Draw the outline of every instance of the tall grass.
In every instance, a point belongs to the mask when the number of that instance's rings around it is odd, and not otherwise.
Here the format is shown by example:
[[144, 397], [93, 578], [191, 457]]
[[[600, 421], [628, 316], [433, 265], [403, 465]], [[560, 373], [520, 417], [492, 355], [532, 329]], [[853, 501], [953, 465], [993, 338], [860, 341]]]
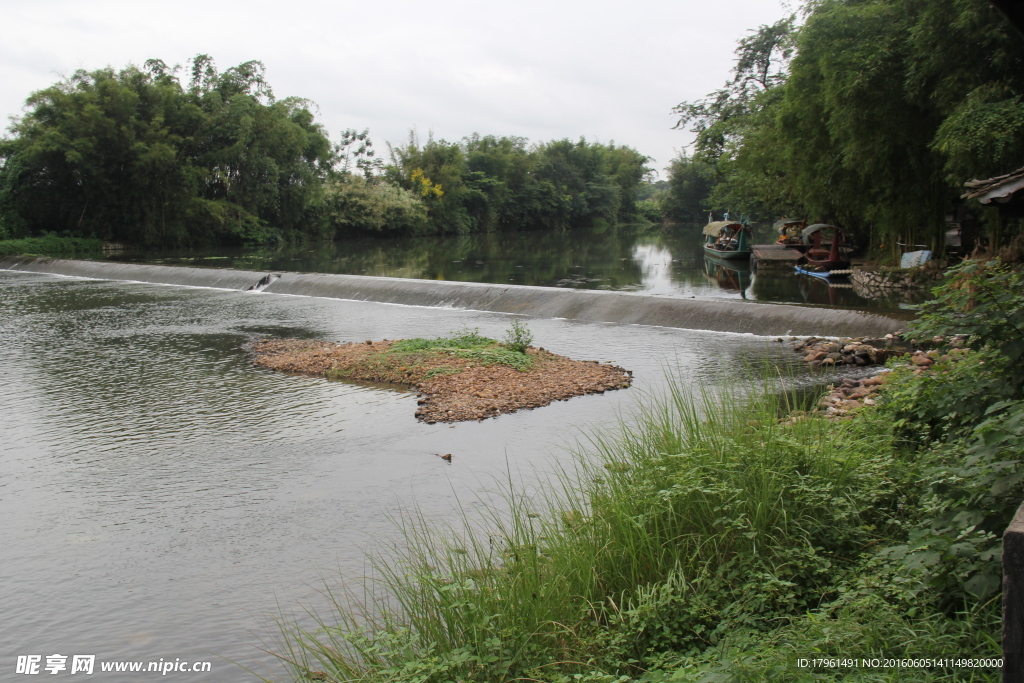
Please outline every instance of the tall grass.
[[647, 401], [641, 413], [606, 433], [590, 435], [578, 448], [570, 465], [528, 498], [509, 485], [506, 510], [493, 510], [485, 521], [463, 517], [459, 528], [442, 529], [415, 514], [398, 520], [406, 545], [398, 555], [376, 557], [377, 581], [366, 584], [363, 596], [336, 596], [337, 612], [316, 631], [291, 630], [283, 657], [293, 663], [297, 678], [339, 681], [585, 681], [670, 680], [652, 672], [724, 666], [738, 633], [757, 639], [790, 627], [808, 643], [815, 642], [807, 615], [827, 605], [855, 632], [857, 610], [868, 604], [902, 624], [884, 590], [868, 588], [844, 604], [843, 595], [874, 551], [901, 533], [900, 484], [907, 468], [887, 433], [851, 430], [808, 413], [789, 394], [767, 389], [750, 396], [743, 387], [692, 397], [677, 386], [668, 395]]

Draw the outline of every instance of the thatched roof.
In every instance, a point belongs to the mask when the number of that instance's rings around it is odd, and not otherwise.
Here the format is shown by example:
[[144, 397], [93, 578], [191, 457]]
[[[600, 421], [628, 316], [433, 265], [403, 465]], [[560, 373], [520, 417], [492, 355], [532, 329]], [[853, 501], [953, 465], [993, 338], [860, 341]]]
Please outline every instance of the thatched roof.
[[976, 199], [983, 204], [990, 204], [994, 202], [1001, 204], [1006, 204], [1012, 200], [1014, 194], [1024, 189], [1024, 167], [1011, 173], [983, 180], [972, 180], [963, 184], [970, 189], [961, 196], [965, 199]]
[[742, 227], [742, 223], [738, 221], [715, 221], [717, 222], [712, 222], [706, 225], [703, 230], [703, 235], [708, 236], [716, 236], [727, 227], [735, 225]]

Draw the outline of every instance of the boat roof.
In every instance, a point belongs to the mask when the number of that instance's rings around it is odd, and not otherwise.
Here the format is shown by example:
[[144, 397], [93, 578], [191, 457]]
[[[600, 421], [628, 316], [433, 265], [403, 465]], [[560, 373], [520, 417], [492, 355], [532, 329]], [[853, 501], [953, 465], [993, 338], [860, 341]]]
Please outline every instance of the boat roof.
[[784, 228], [795, 225], [801, 224], [804, 222], [803, 219], [795, 218], [797, 219], [789, 218], [782, 218], [773, 223], [773, 229], [779, 232], [782, 232]]
[[708, 236], [713, 236], [717, 235], [727, 227], [735, 225], [742, 226], [742, 222], [738, 221], [715, 221], [706, 225], [703, 230], [703, 235]]
[[805, 237], [824, 229], [830, 229], [842, 232], [841, 229], [829, 224], [820, 223], [814, 224], [802, 230], [801, 234]]

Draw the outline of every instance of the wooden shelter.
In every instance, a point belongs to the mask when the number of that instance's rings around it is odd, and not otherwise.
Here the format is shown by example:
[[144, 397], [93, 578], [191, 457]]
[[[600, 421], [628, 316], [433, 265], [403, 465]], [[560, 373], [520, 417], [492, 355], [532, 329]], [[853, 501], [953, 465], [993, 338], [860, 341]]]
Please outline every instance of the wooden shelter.
[[962, 195], [962, 199], [975, 199], [984, 205], [996, 206], [1003, 218], [1017, 218], [1024, 217], [1024, 167], [1010, 173], [983, 180], [972, 180], [963, 184], [969, 189]]

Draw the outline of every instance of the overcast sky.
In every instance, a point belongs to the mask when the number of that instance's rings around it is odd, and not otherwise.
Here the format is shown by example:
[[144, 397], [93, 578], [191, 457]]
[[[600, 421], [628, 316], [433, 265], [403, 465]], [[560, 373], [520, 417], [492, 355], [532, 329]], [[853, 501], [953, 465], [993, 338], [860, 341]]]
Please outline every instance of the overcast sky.
[[162, 2], [107, 0], [0, 0], [3, 27], [0, 51], [0, 113], [19, 116], [26, 96], [81, 68], [120, 67], [154, 58], [181, 65], [198, 53], [212, 54], [220, 70], [251, 59], [262, 60], [276, 97], [301, 96], [317, 102], [320, 120], [335, 139], [342, 128], [368, 128], [376, 146], [383, 151], [385, 141], [402, 142], [410, 129], [453, 141], [472, 133], [526, 136], [534, 142], [566, 137], [627, 144], [654, 158], [653, 166], [660, 170], [692, 138], [689, 133], [673, 130], [671, 108], [680, 101], [696, 99], [721, 86], [731, 69], [736, 41], [761, 24], [772, 23], [789, 13], [779, 0], [635, 0], [628, 2], [557, 0], [522, 0], [513, 3], [460, 0], [308, 1], [219, 0]]

